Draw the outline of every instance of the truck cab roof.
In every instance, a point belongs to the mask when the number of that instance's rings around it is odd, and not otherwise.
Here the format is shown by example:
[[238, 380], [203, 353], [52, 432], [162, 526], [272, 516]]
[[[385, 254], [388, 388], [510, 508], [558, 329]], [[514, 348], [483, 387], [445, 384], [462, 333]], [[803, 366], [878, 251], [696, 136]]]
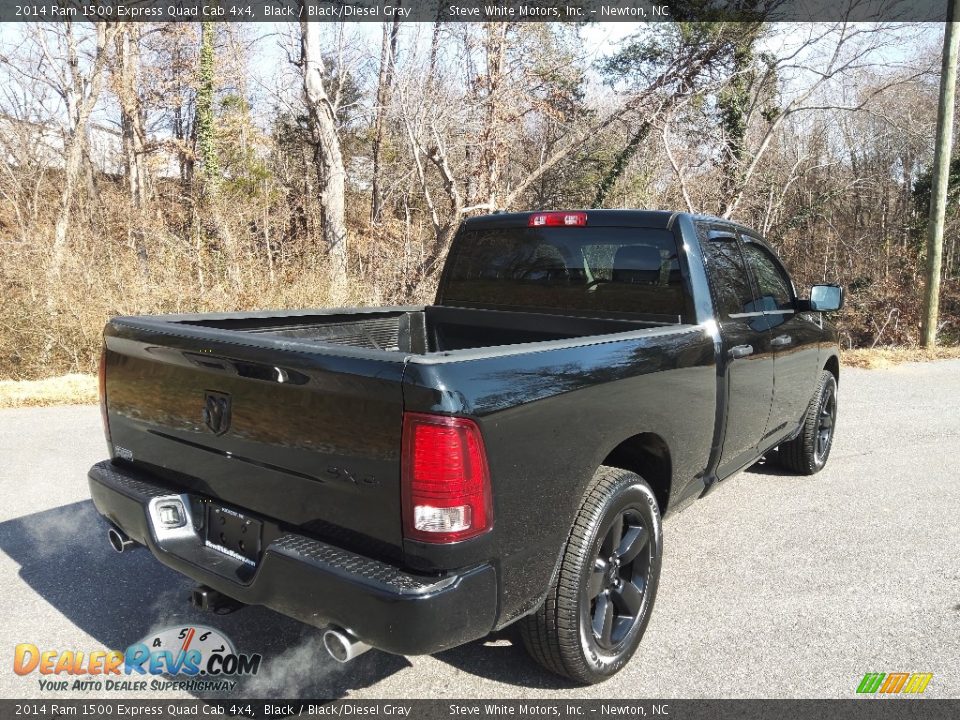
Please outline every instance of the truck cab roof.
[[587, 227], [637, 227], [657, 229], [669, 229], [679, 217], [686, 217], [697, 222], [722, 223], [753, 233], [749, 228], [733, 220], [708, 214], [665, 210], [643, 209], [568, 209], [564, 210], [545, 210], [507, 213], [503, 212], [476, 216], [465, 219], [462, 224], [466, 229], [527, 226], [530, 216], [540, 213], [587, 213]]

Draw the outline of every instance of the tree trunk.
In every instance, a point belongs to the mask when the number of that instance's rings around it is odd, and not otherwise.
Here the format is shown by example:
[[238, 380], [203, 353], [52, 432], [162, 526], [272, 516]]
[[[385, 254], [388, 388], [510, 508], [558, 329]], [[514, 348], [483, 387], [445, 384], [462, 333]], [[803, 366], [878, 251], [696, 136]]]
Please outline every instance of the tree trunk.
[[184, 55], [180, 37], [173, 25], [166, 27], [163, 31], [171, 44], [170, 52], [169, 75], [166, 79], [170, 86], [173, 95], [172, 120], [172, 132], [174, 137], [181, 183], [186, 187], [192, 186], [194, 165], [193, 143], [195, 138], [195, 129], [190, 121], [189, 109], [185, 107], [183, 77]]
[[321, 23], [303, 21], [301, 23], [301, 56], [303, 76], [303, 84], [312, 142], [314, 147], [314, 161], [319, 187], [323, 239], [328, 252], [331, 293], [338, 303], [343, 299], [347, 284], [347, 235], [345, 221], [345, 171], [333, 104], [325, 89], [323, 80], [324, 66], [320, 42]]
[[148, 179], [145, 154], [146, 138], [145, 115], [139, 92], [140, 78], [140, 41], [141, 29], [139, 24], [126, 22], [117, 38], [117, 76], [116, 89], [120, 107], [120, 122], [124, 156], [125, 170], [130, 198], [136, 208], [142, 210], [148, 199]]
[[651, 126], [650, 121], [643, 121], [625, 146], [617, 155], [613, 163], [598, 185], [594, 200], [593, 207], [602, 208], [609, 194], [625, 171], [630, 161], [635, 155], [639, 147], [649, 137]]
[[396, 15], [392, 23], [383, 25], [383, 32], [380, 68], [377, 93], [377, 104], [373, 150], [373, 166], [371, 216], [371, 223], [380, 223], [383, 202], [382, 177], [382, 154], [387, 114], [391, 96], [400, 19]]
[[922, 335], [924, 348], [935, 348], [939, 319], [939, 300], [942, 264], [943, 233], [951, 156], [958, 47], [960, 43], [960, 24], [957, 20], [957, 0], [950, 0], [944, 38], [934, 168], [932, 179], [930, 211], [927, 240], [927, 272], [924, 302]]
[[425, 97], [431, 97], [435, 81], [435, 76], [439, 53], [440, 33], [443, 23], [441, 19], [442, 9], [442, 4], [438, 3], [437, 8], [437, 12], [432, 30], [426, 84]]
[[200, 172], [202, 180], [200, 199], [202, 214], [201, 221], [205, 227], [205, 235], [216, 240], [226, 260], [227, 274], [233, 284], [239, 288], [241, 281], [239, 267], [239, 244], [228, 222], [228, 212], [220, 198], [221, 173], [217, 145], [217, 128], [214, 104], [217, 87], [217, 80], [215, 64], [215, 28], [213, 22], [202, 22], [201, 27], [201, 37], [199, 59], [199, 84], [196, 103], [196, 118], [194, 124], [196, 135], [196, 154], [200, 160]]
[[732, 74], [725, 87], [719, 92], [717, 102], [724, 142], [721, 157], [721, 200], [719, 214], [726, 217], [726, 213], [732, 212], [731, 203], [738, 189], [743, 183], [743, 173], [746, 148], [747, 125], [751, 91], [749, 71], [754, 61], [753, 44], [755, 38], [751, 34], [734, 50]]
[[[660, 91], [676, 83], [682, 85], [694, 77], [716, 57], [722, 47], [718, 42], [703, 47], [685, 63], [681, 65], [676, 64], [667, 72], [661, 75], [643, 90], [614, 110], [586, 125], [581, 129], [570, 132], [559, 142], [548, 156], [542, 159], [537, 167], [513, 183], [499, 207], [507, 209], [547, 172], [580, 147], [587, 138], [595, 137], [612, 125], [617, 120], [631, 113], [643, 111], [645, 122], [652, 124], [674, 105], [679, 98], [672, 95], [664, 97]], [[645, 107], [648, 101], [652, 101], [650, 107]]]
[[195, 125], [196, 131], [196, 153], [200, 160], [205, 194], [215, 195], [220, 176], [216, 145], [216, 132], [213, 107], [215, 88], [214, 65], [215, 54], [214, 47], [214, 27], [212, 22], [203, 22], [201, 26], [201, 42], [199, 60], [199, 79], [200, 83], [197, 94], [196, 117]]
[[506, 38], [510, 25], [502, 22], [490, 22], [485, 24], [485, 51], [486, 67], [484, 109], [484, 117], [479, 145], [480, 149], [479, 188], [478, 196], [469, 200], [470, 204], [481, 202], [499, 208], [502, 194], [502, 184], [505, 161], [503, 89], [504, 65], [507, 42]]
[[65, 20], [70, 85], [65, 91], [69, 116], [69, 126], [64, 139], [64, 170], [54, 235], [54, 241], [47, 275], [53, 280], [58, 280], [66, 254], [74, 195], [81, 176], [89, 117], [99, 97], [107, 54], [106, 48], [117, 32], [117, 27], [109, 22], [96, 23], [96, 50], [92, 65], [86, 75], [82, 72], [77, 55], [71, 20]]

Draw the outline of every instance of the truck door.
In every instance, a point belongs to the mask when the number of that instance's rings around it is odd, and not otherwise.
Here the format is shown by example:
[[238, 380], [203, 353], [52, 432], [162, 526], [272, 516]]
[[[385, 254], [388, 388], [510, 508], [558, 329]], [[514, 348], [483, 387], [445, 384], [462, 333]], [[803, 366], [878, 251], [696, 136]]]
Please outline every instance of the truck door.
[[739, 469], [755, 456], [758, 444], [765, 433], [774, 389], [774, 357], [770, 345], [771, 336], [766, 318], [757, 302], [757, 294], [746, 266], [738, 233], [731, 227], [714, 225], [700, 228], [701, 244], [722, 342], [721, 372], [726, 390], [726, 417], [724, 438], [717, 474], [722, 478]]
[[743, 234], [743, 253], [759, 292], [760, 309], [764, 312], [770, 332], [770, 343], [774, 352], [774, 395], [763, 444], [768, 446], [796, 430], [812, 397], [819, 373], [818, 340], [821, 328], [814, 314], [797, 312], [794, 287], [788, 275], [774, 253], [758, 238]]

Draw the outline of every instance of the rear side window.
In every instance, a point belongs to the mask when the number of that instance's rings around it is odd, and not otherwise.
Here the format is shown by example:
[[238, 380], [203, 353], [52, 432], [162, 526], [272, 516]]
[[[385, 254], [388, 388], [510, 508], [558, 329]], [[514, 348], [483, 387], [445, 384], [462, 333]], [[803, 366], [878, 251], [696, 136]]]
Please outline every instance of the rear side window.
[[674, 234], [668, 230], [640, 228], [539, 227], [465, 230], [459, 234], [452, 248], [442, 291], [442, 304], [606, 315], [629, 314], [664, 322], [683, 322], [692, 315]]
[[717, 315], [721, 320], [728, 319], [733, 315], [757, 311], [753, 290], [740, 248], [741, 243], [732, 231], [707, 229], [698, 228], [708, 276], [713, 292]]

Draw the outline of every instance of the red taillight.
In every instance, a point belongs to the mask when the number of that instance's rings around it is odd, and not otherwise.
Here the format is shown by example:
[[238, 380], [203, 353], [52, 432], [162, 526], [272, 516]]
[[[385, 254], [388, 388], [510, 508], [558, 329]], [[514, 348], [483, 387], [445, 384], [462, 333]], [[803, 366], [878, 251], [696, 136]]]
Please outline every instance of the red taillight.
[[405, 412], [403, 423], [402, 489], [404, 534], [406, 538], [433, 543], [450, 543], [477, 536], [493, 526], [490, 480], [483, 441], [478, 425], [469, 419]]
[[552, 226], [587, 226], [587, 212], [545, 212], [543, 213], [535, 213], [530, 216], [528, 223], [529, 227]]
[[107, 407], [106, 386], [106, 364], [107, 352], [105, 344], [101, 353], [98, 371], [98, 383], [101, 414], [104, 432], [110, 453], [113, 453], [109, 424]]

